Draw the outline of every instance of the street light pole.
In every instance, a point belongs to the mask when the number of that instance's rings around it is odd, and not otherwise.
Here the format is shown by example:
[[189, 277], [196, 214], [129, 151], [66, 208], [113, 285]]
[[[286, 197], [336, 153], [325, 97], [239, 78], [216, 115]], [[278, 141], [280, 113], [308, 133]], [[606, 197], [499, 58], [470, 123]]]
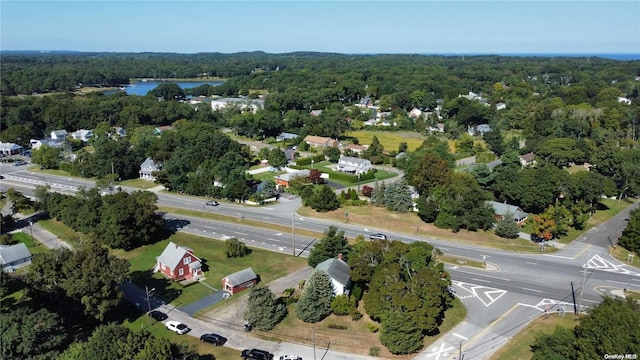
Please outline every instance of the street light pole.
[[147, 286], [145, 286], [146, 298], [147, 305], [148, 311], [148, 312], [151, 311], [150, 302], [150, 293], [154, 291], [155, 289], [156, 288], [152, 288], [150, 291]]
[[293, 246], [292, 254], [295, 258], [296, 254], [296, 250], [295, 247], [296, 247], [295, 228], [295, 212], [293, 212], [292, 215], [292, 228]]
[[32, 229], [33, 221], [29, 221], [30, 237], [31, 235], [32, 243], [34, 239], [33, 237], [33, 234]]
[[360, 178], [361, 174], [359, 172], [358, 175], [358, 179], [357, 188], [358, 190], [357, 191], [359, 197], [360, 189]]

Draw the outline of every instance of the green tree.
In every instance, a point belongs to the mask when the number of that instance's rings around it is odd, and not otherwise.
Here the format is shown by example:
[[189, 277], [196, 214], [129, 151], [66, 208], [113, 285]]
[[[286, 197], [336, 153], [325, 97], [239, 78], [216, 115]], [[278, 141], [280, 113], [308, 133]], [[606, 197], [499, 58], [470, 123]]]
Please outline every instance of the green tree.
[[621, 236], [618, 241], [618, 244], [624, 248], [634, 253], [638, 256], [640, 256], [640, 210], [635, 208], [630, 214], [629, 222], [627, 224]]
[[341, 253], [345, 262], [347, 261], [351, 248], [345, 235], [344, 230], [340, 230], [337, 226], [332, 225], [324, 231], [323, 237], [314, 246], [311, 250], [308, 259], [308, 265], [314, 268], [320, 263], [328, 259], [337, 257]]
[[381, 343], [393, 354], [406, 354], [413, 353], [422, 348], [424, 337], [417, 323], [413, 319], [411, 314], [403, 311], [391, 311], [382, 322], [382, 330], [380, 336]]
[[306, 284], [302, 295], [296, 305], [295, 313], [298, 318], [305, 322], [315, 323], [322, 320], [331, 314], [331, 303], [334, 297], [331, 279], [327, 273], [323, 271], [316, 270], [312, 274]]
[[12, 215], [14, 215], [19, 212], [31, 209], [33, 205], [32, 201], [21, 193], [13, 188], [9, 188], [6, 194], [8, 199], [11, 203]]
[[285, 154], [281, 149], [277, 148], [272, 148], [269, 152], [267, 159], [269, 161], [269, 165], [270, 165], [276, 168], [281, 168], [285, 166], [288, 162], [288, 161]]
[[504, 152], [505, 148], [504, 141], [501, 131], [497, 129], [492, 129], [492, 131], [483, 134], [483, 138], [488, 145], [490, 150], [498, 156], [501, 156]]
[[513, 218], [513, 214], [507, 212], [502, 218], [497, 221], [496, 225], [495, 234], [501, 237], [512, 239], [517, 238], [520, 231], [519, 227], [516, 223]]
[[576, 358], [576, 356], [574, 345], [576, 339], [572, 329], [560, 326], [557, 326], [552, 334], [542, 334], [537, 336], [531, 347], [533, 354], [532, 360], [571, 360]]
[[161, 98], [166, 101], [170, 101], [171, 100], [175, 101], [180, 100], [184, 100], [185, 96], [184, 92], [181, 87], [177, 84], [172, 82], [164, 83], [159, 85], [154, 89], [149, 92], [148, 95], [156, 97]]
[[413, 206], [413, 202], [411, 196], [411, 191], [405, 179], [401, 179], [401, 180], [393, 183], [385, 187], [384, 204], [389, 210], [401, 212], [407, 212], [411, 210]]
[[411, 175], [411, 183], [419, 194], [427, 196], [431, 193], [432, 189], [439, 185], [447, 185], [450, 181], [452, 172], [449, 163], [433, 153], [426, 153], [417, 164]]
[[251, 289], [247, 304], [247, 309], [244, 314], [244, 319], [257, 329], [264, 331], [272, 330], [287, 314], [286, 307], [279, 298], [277, 301], [274, 294], [268, 287], [260, 286], [256, 286]]
[[355, 299], [346, 295], [340, 295], [335, 297], [331, 303], [331, 308], [333, 313], [340, 316], [349, 314], [356, 310], [356, 306]]
[[227, 258], [243, 257], [249, 254], [250, 250], [244, 242], [240, 242], [236, 237], [225, 240], [225, 254]]
[[327, 157], [329, 161], [333, 163], [337, 163], [339, 161], [341, 154], [340, 150], [336, 147], [331, 146], [329, 147], [325, 147], [323, 151], [323, 155]]
[[0, 338], [2, 345], [0, 352], [3, 359], [35, 359], [39, 360], [52, 359], [58, 359], [60, 351], [64, 349], [65, 344], [69, 336], [62, 320], [59, 315], [46, 309], [33, 310], [26, 307], [21, 307], [9, 311], [5, 310], [0, 313]]
[[334, 191], [327, 185], [321, 185], [315, 188], [313, 194], [309, 197], [308, 202], [309, 206], [315, 210], [319, 212], [324, 212], [336, 210], [340, 207], [340, 203]]

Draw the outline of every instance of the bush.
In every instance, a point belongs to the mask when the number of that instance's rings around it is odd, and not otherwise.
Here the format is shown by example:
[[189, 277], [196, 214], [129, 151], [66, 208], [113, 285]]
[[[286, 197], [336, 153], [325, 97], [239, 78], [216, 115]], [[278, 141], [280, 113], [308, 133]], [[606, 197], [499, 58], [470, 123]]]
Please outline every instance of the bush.
[[370, 323], [367, 323], [367, 328], [371, 333], [375, 333], [379, 331], [379, 327], [374, 324]]
[[357, 284], [352, 288], [351, 295], [356, 303], [362, 299], [363, 291], [363, 289], [361, 285]]
[[248, 255], [251, 250], [247, 247], [245, 243], [241, 242], [236, 238], [231, 238], [225, 241], [225, 253], [228, 258], [242, 257]]
[[380, 348], [376, 346], [370, 348], [369, 353], [370, 356], [376, 357], [380, 356]]
[[353, 308], [355, 308], [354, 304], [347, 295], [339, 295], [334, 298], [331, 304], [331, 309], [334, 314], [341, 316], [349, 314]]
[[362, 319], [363, 316], [364, 315], [355, 309], [352, 309], [354, 310], [350, 313], [352, 320], [357, 321], [361, 319]]
[[328, 328], [333, 329], [342, 330], [346, 330], [348, 327], [344, 325], [335, 324], [333, 323], [329, 323], [327, 326]]

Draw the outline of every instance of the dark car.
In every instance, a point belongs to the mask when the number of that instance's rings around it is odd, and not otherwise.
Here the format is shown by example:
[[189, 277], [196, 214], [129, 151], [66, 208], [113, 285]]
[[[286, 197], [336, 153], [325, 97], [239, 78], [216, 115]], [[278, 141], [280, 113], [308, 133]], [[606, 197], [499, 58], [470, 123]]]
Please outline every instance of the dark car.
[[226, 340], [225, 338], [217, 334], [211, 333], [207, 333], [209, 334], [204, 334], [200, 337], [200, 341], [212, 344], [216, 346], [220, 346], [224, 344]]
[[531, 237], [531, 240], [537, 243], [543, 242], [547, 240], [546, 239], [535, 234], [531, 234], [530, 239]]
[[274, 358], [274, 354], [272, 354], [266, 351], [257, 349], [246, 349], [242, 351], [242, 355], [241, 356], [243, 360], [271, 360]]
[[369, 238], [372, 240], [386, 240], [387, 238], [385, 234], [377, 233], [379, 234], [373, 234], [369, 235]]
[[217, 201], [213, 200], [209, 201], [207, 201], [206, 204], [208, 206], [217, 206], [220, 204]]
[[167, 319], [169, 317], [164, 313], [163, 312], [156, 310], [154, 310], [148, 313], [150, 317], [157, 321], [163, 321]]

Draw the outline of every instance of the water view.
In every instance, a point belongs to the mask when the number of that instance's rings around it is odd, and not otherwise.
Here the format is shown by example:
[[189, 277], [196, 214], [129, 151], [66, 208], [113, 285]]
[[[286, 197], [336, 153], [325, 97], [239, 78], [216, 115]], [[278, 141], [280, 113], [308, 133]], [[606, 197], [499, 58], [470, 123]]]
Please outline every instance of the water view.
[[[152, 90], [162, 83], [167, 83], [169, 82], [178, 84], [182, 89], [188, 89], [197, 87], [203, 85], [207, 84], [213, 86], [218, 86], [223, 84], [223, 81], [213, 81], [191, 82], [184, 82], [162, 81], [139, 81], [124, 87], [124, 91], [129, 95], [134, 95], [145, 96], [148, 92]], [[116, 93], [118, 91], [109, 91], [104, 93], [108, 95]]]

